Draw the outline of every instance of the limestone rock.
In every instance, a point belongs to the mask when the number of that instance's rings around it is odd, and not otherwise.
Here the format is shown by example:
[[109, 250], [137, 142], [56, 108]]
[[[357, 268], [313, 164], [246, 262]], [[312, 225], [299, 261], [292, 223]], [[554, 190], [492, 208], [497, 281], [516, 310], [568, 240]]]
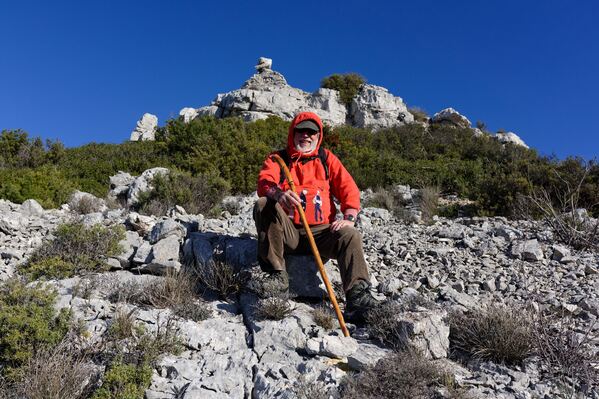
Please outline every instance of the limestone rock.
[[530, 261], [538, 261], [544, 258], [543, 250], [540, 245], [536, 239], [531, 240], [516, 242], [512, 245], [511, 251], [511, 255], [514, 257]]
[[182, 117], [184, 122], [187, 123], [194, 119], [198, 116], [198, 111], [195, 109], [190, 107], [186, 107], [182, 109], [181, 109], [178, 115]]
[[267, 69], [271, 69], [272, 67], [272, 59], [264, 57], [260, 57], [257, 64], [254, 68], [259, 72], [260, 72]]
[[155, 140], [155, 134], [158, 124], [158, 118], [154, 115], [147, 113], [145, 113], [142, 117], [137, 123], [136, 128], [132, 132], [130, 137], [130, 141], [151, 141]]
[[446, 124], [457, 127], [464, 128], [471, 128], [471, 123], [468, 119], [453, 108], [445, 108], [434, 115], [431, 119], [431, 123], [436, 124]]
[[513, 132], [497, 132], [494, 137], [500, 142], [504, 144], [510, 143], [516, 145], [524, 147], [528, 149], [529, 148], [521, 138]]
[[384, 87], [367, 84], [363, 84], [360, 88], [357, 95], [352, 101], [350, 108], [350, 119], [355, 127], [371, 127], [375, 129], [386, 128], [400, 125], [414, 121], [413, 115], [407, 111], [407, 107], [400, 97], [396, 97], [389, 93]]
[[157, 167], [156, 168], [152, 168], [145, 171], [131, 183], [130, 188], [127, 195], [127, 205], [130, 206], [136, 205], [139, 200], [139, 197], [142, 192], [148, 191], [152, 189], [151, 181], [156, 175], [160, 174], [164, 175], [168, 175], [169, 171], [167, 168]]
[[44, 211], [43, 208], [36, 200], [32, 199], [28, 199], [21, 204], [20, 209], [20, 213], [21, 213], [26, 216], [36, 216], [38, 217], [42, 215]]

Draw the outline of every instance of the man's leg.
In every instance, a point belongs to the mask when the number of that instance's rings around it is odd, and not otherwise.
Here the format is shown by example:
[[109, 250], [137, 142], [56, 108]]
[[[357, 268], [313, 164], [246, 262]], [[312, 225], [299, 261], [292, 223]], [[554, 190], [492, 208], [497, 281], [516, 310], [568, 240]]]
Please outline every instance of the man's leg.
[[358, 230], [353, 227], [345, 227], [335, 232], [330, 230], [330, 225], [326, 224], [312, 228], [318, 250], [324, 258], [333, 258], [337, 259], [344, 290], [347, 293], [358, 281], [362, 280], [369, 284], [369, 278], [367, 265], [364, 256], [362, 244], [362, 237]]
[[285, 267], [284, 255], [285, 249], [293, 250], [297, 248], [299, 240], [299, 233], [287, 214], [279, 204], [275, 201], [265, 197], [258, 199], [254, 207], [253, 215], [256, 225], [258, 236], [258, 260], [263, 271], [269, 272], [286, 270]]

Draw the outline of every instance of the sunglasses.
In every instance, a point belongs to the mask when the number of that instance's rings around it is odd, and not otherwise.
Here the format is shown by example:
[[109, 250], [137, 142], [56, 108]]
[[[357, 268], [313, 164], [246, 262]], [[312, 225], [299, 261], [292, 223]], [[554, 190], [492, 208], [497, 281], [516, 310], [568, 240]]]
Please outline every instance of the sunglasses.
[[319, 133], [320, 132], [309, 129], [296, 129], [295, 132], [297, 134], [304, 134], [304, 133], [310, 136], [313, 136], [319, 134]]

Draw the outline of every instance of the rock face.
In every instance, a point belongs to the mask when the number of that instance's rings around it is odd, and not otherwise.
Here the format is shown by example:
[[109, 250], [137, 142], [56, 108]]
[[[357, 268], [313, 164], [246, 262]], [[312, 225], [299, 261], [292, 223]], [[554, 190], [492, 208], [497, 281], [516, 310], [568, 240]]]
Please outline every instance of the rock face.
[[[326, 124], [333, 126], [348, 124], [358, 127], [371, 127], [375, 129], [402, 125], [414, 120], [400, 97], [395, 97], [384, 88], [379, 86], [364, 84], [349, 106], [340, 102], [339, 93], [335, 90], [321, 88], [312, 94], [290, 86], [282, 74], [271, 69], [272, 59], [261, 58], [256, 68], [258, 72], [244, 83], [240, 89], [218, 95], [210, 105], [197, 109], [197, 115], [212, 115], [219, 118], [237, 115], [247, 121], [265, 119], [270, 116], [277, 116], [289, 121], [300, 111], [311, 111], [317, 113]], [[180, 113], [185, 120], [193, 119], [193, 112], [188, 108], [183, 108]]]
[[440, 111], [434, 115], [431, 119], [431, 123], [436, 124], [447, 124], [458, 127], [465, 128], [471, 128], [471, 123], [468, 119], [453, 108], [447, 108]]
[[131, 141], [136, 141], [155, 140], [155, 135], [156, 129], [158, 125], [158, 118], [154, 115], [147, 113], [145, 113], [142, 117], [137, 123], [136, 128], [132, 132], [130, 138]]
[[529, 148], [525, 143], [519, 136], [512, 132], [498, 132], [494, 137], [500, 142], [504, 144], [509, 143], [527, 148]]

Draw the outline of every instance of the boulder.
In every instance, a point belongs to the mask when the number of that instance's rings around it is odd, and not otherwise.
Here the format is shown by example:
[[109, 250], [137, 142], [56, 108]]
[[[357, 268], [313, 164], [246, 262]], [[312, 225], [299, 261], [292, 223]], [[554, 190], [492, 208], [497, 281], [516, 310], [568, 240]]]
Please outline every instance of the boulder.
[[194, 119], [198, 116], [198, 111], [195, 109], [190, 107], [186, 107], [182, 109], [181, 109], [178, 116], [182, 117], [184, 122], [187, 123]]
[[501, 143], [504, 144], [510, 143], [515, 145], [524, 147], [528, 149], [529, 148], [521, 138], [513, 132], [497, 132], [494, 137]]
[[36, 200], [32, 199], [28, 199], [21, 204], [20, 209], [20, 213], [28, 217], [34, 216], [38, 217], [42, 215], [43, 215], [44, 210], [43, 208]]
[[147, 113], [145, 113], [142, 117], [137, 123], [136, 128], [132, 132], [130, 137], [130, 141], [151, 141], [155, 140], [155, 134], [158, 124], [158, 118], [154, 115]]
[[471, 123], [468, 119], [453, 108], [446, 108], [433, 115], [431, 119], [431, 124], [445, 124], [456, 127], [465, 128], [471, 128]]
[[370, 127], [374, 129], [386, 128], [406, 124], [414, 121], [414, 117], [407, 109], [407, 107], [400, 97], [396, 97], [389, 93], [386, 88], [369, 84], [363, 84], [360, 88], [357, 95], [353, 99], [350, 107], [349, 118], [353, 126], [360, 127]]
[[146, 170], [138, 177], [134, 179], [130, 186], [127, 196], [127, 206], [133, 206], [138, 203], [140, 194], [143, 192], [149, 191], [153, 188], [151, 185], [151, 181], [156, 175], [160, 174], [164, 175], [168, 175], [169, 171], [167, 168], [157, 167]]

